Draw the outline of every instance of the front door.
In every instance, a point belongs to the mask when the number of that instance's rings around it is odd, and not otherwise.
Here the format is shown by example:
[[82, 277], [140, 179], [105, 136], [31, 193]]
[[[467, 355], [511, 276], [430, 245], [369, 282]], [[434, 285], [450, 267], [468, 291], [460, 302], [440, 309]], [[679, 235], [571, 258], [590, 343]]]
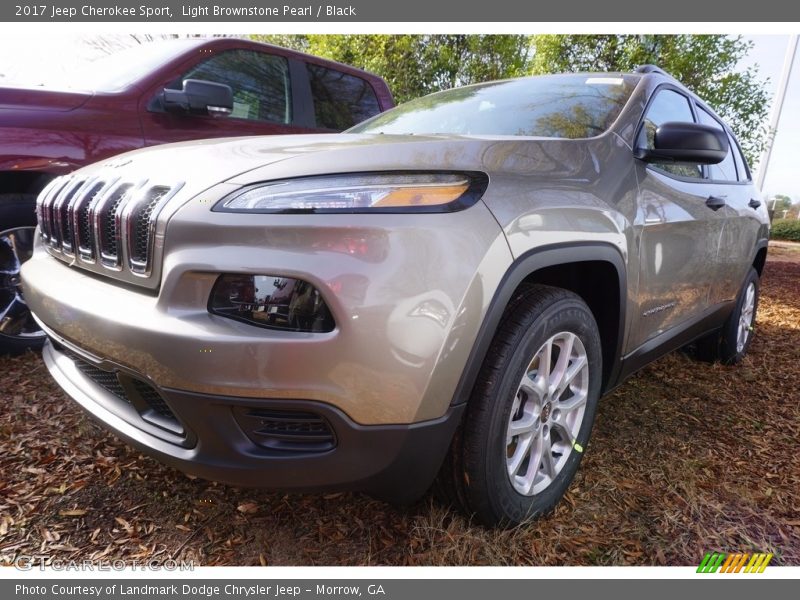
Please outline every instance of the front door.
[[[639, 185], [639, 203], [635, 225], [639, 249], [639, 272], [635, 323], [628, 341], [628, 350], [634, 350], [652, 338], [673, 328], [700, 318], [709, 307], [709, 297], [718, 259], [718, 250], [725, 220], [725, 211], [714, 210], [703, 168], [692, 164], [647, 164], [637, 160], [637, 174]], [[638, 143], [652, 146], [655, 130], [665, 122], [695, 122], [694, 111], [688, 97], [672, 87], [660, 87], [647, 108]]]

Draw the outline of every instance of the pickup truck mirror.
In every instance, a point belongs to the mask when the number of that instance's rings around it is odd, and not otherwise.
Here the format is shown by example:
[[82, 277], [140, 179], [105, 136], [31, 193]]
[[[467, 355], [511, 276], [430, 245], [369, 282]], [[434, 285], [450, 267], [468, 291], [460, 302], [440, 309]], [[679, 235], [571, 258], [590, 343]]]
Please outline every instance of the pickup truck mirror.
[[697, 164], [717, 164], [726, 158], [729, 150], [729, 144], [727, 136], [724, 131], [715, 127], [701, 124], [684, 122], [668, 122], [663, 124], [656, 129], [654, 140], [654, 148], [637, 148], [636, 157], [646, 162], [677, 162]]
[[227, 85], [203, 80], [188, 79], [183, 81], [183, 86], [181, 90], [165, 88], [162, 95], [163, 108], [168, 112], [198, 115], [227, 116], [233, 111], [233, 95], [231, 87]]

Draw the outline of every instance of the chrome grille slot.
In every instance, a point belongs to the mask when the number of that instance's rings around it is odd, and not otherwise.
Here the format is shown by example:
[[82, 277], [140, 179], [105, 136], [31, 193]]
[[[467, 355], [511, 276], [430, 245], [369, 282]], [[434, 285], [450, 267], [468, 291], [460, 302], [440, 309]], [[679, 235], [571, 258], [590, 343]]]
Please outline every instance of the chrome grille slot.
[[74, 254], [73, 240], [73, 229], [71, 221], [69, 217], [69, 206], [75, 196], [85, 183], [85, 180], [77, 180], [65, 188], [58, 196], [54, 204], [53, 213], [54, 211], [56, 234], [56, 243], [60, 245], [60, 250], [64, 253], [70, 255]]
[[43, 223], [46, 234], [46, 240], [52, 249], [56, 250], [60, 249], [60, 236], [56, 218], [56, 207], [60, 198], [71, 189], [73, 182], [70, 178], [66, 178], [60, 182], [60, 184], [54, 187], [49, 194], [44, 198], [43, 209]]
[[52, 202], [57, 194], [66, 184], [68, 180], [61, 178], [56, 178], [49, 183], [40, 194], [37, 200], [36, 211], [37, 221], [40, 226], [40, 234], [43, 241], [48, 242], [50, 235], [50, 227], [48, 226], [51, 219]]
[[183, 184], [177, 183], [169, 185], [145, 180], [121, 179], [115, 171], [105, 170], [92, 177], [66, 176], [57, 178], [48, 184], [37, 199], [36, 211], [41, 238], [49, 253], [76, 266], [99, 273], [118, 272], [113, 277], [152, 288], [158, 285], [158, 281], [148, 282], [144, 280], [154, 274], [154, 254], [158, 252], [155, 244], [159, 214]]
[[70, 223], [72, 224], [74, 245], [79, 256], [86, 261], [94, 259], [95, 250], [94, 237], [89, 218], [89, 207], [101, 191], [106, 187], [107, 183], [101, 180], [97, 180], [81, 189], [81, 193], [77, 195], [70, 204], [69, 211]]
[[101, 259], [104, 265], [117, 267], [122, 264], [119, 252], [121, 234], [120, 230], [120, 213], [125, 204], [130, 198], [134, 185], [129, 183], [125, 183], [116, 187], [103, 201], [102, 206], [95, 207], [94, 214], [94, 225], [100, 252]]
[[132, 207], [128, 219], [128, 248], [131, 270], [138, 273], [145, 273], [148, 268], [149, 257], [151, 253], [152, 239], [155, 227], [155, 221], [161, 204], [171, 189], [165, 186], [154, 186], [143, 193]]

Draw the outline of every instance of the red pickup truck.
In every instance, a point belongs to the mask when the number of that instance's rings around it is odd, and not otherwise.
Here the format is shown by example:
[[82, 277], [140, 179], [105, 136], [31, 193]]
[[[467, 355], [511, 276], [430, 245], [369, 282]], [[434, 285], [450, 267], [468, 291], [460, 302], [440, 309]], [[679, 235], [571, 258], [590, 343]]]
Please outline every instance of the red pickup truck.
[[181, 39], [147, 44], [107, 56], [74, 75], [65, 87], [0, 88], [0, 353], [17, 352], [41, 344], [44, 336], [28, 311], [20, 288], [19, 267], [30, 255], [35, 224], [35, 197], [53, 177], [120, 153], [145, 146], [194, 139], [249, 135], [339, 132], [395, 105], [386, 81], [375, 75], [344, 65], [286, 49], [240, 39], [218, 38], [214, 39]]

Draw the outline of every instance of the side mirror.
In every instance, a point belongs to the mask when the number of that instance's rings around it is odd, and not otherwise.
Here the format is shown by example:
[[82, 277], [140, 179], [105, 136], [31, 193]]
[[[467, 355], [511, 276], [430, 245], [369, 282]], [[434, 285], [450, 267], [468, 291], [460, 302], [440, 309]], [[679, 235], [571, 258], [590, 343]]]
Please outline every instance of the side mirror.
[[183, 81], [183, 88], [179, 90], [165, 88], [162, 95], [163, 108], [168, 112], [198, 115], [227, 116], [233, 111], [233, 95], [231, 86], [202, 80], [188, 79]]
[[683, 122], [667, 122], [657, 128], [654, 139], [654, 148], [637, 148], [635, 157], [647, 162], [676, 162], [698, 164], [718, 164], [726, 158], [729, 150], [729, 142], [725, 132], [717, 128], [702, 124]]

